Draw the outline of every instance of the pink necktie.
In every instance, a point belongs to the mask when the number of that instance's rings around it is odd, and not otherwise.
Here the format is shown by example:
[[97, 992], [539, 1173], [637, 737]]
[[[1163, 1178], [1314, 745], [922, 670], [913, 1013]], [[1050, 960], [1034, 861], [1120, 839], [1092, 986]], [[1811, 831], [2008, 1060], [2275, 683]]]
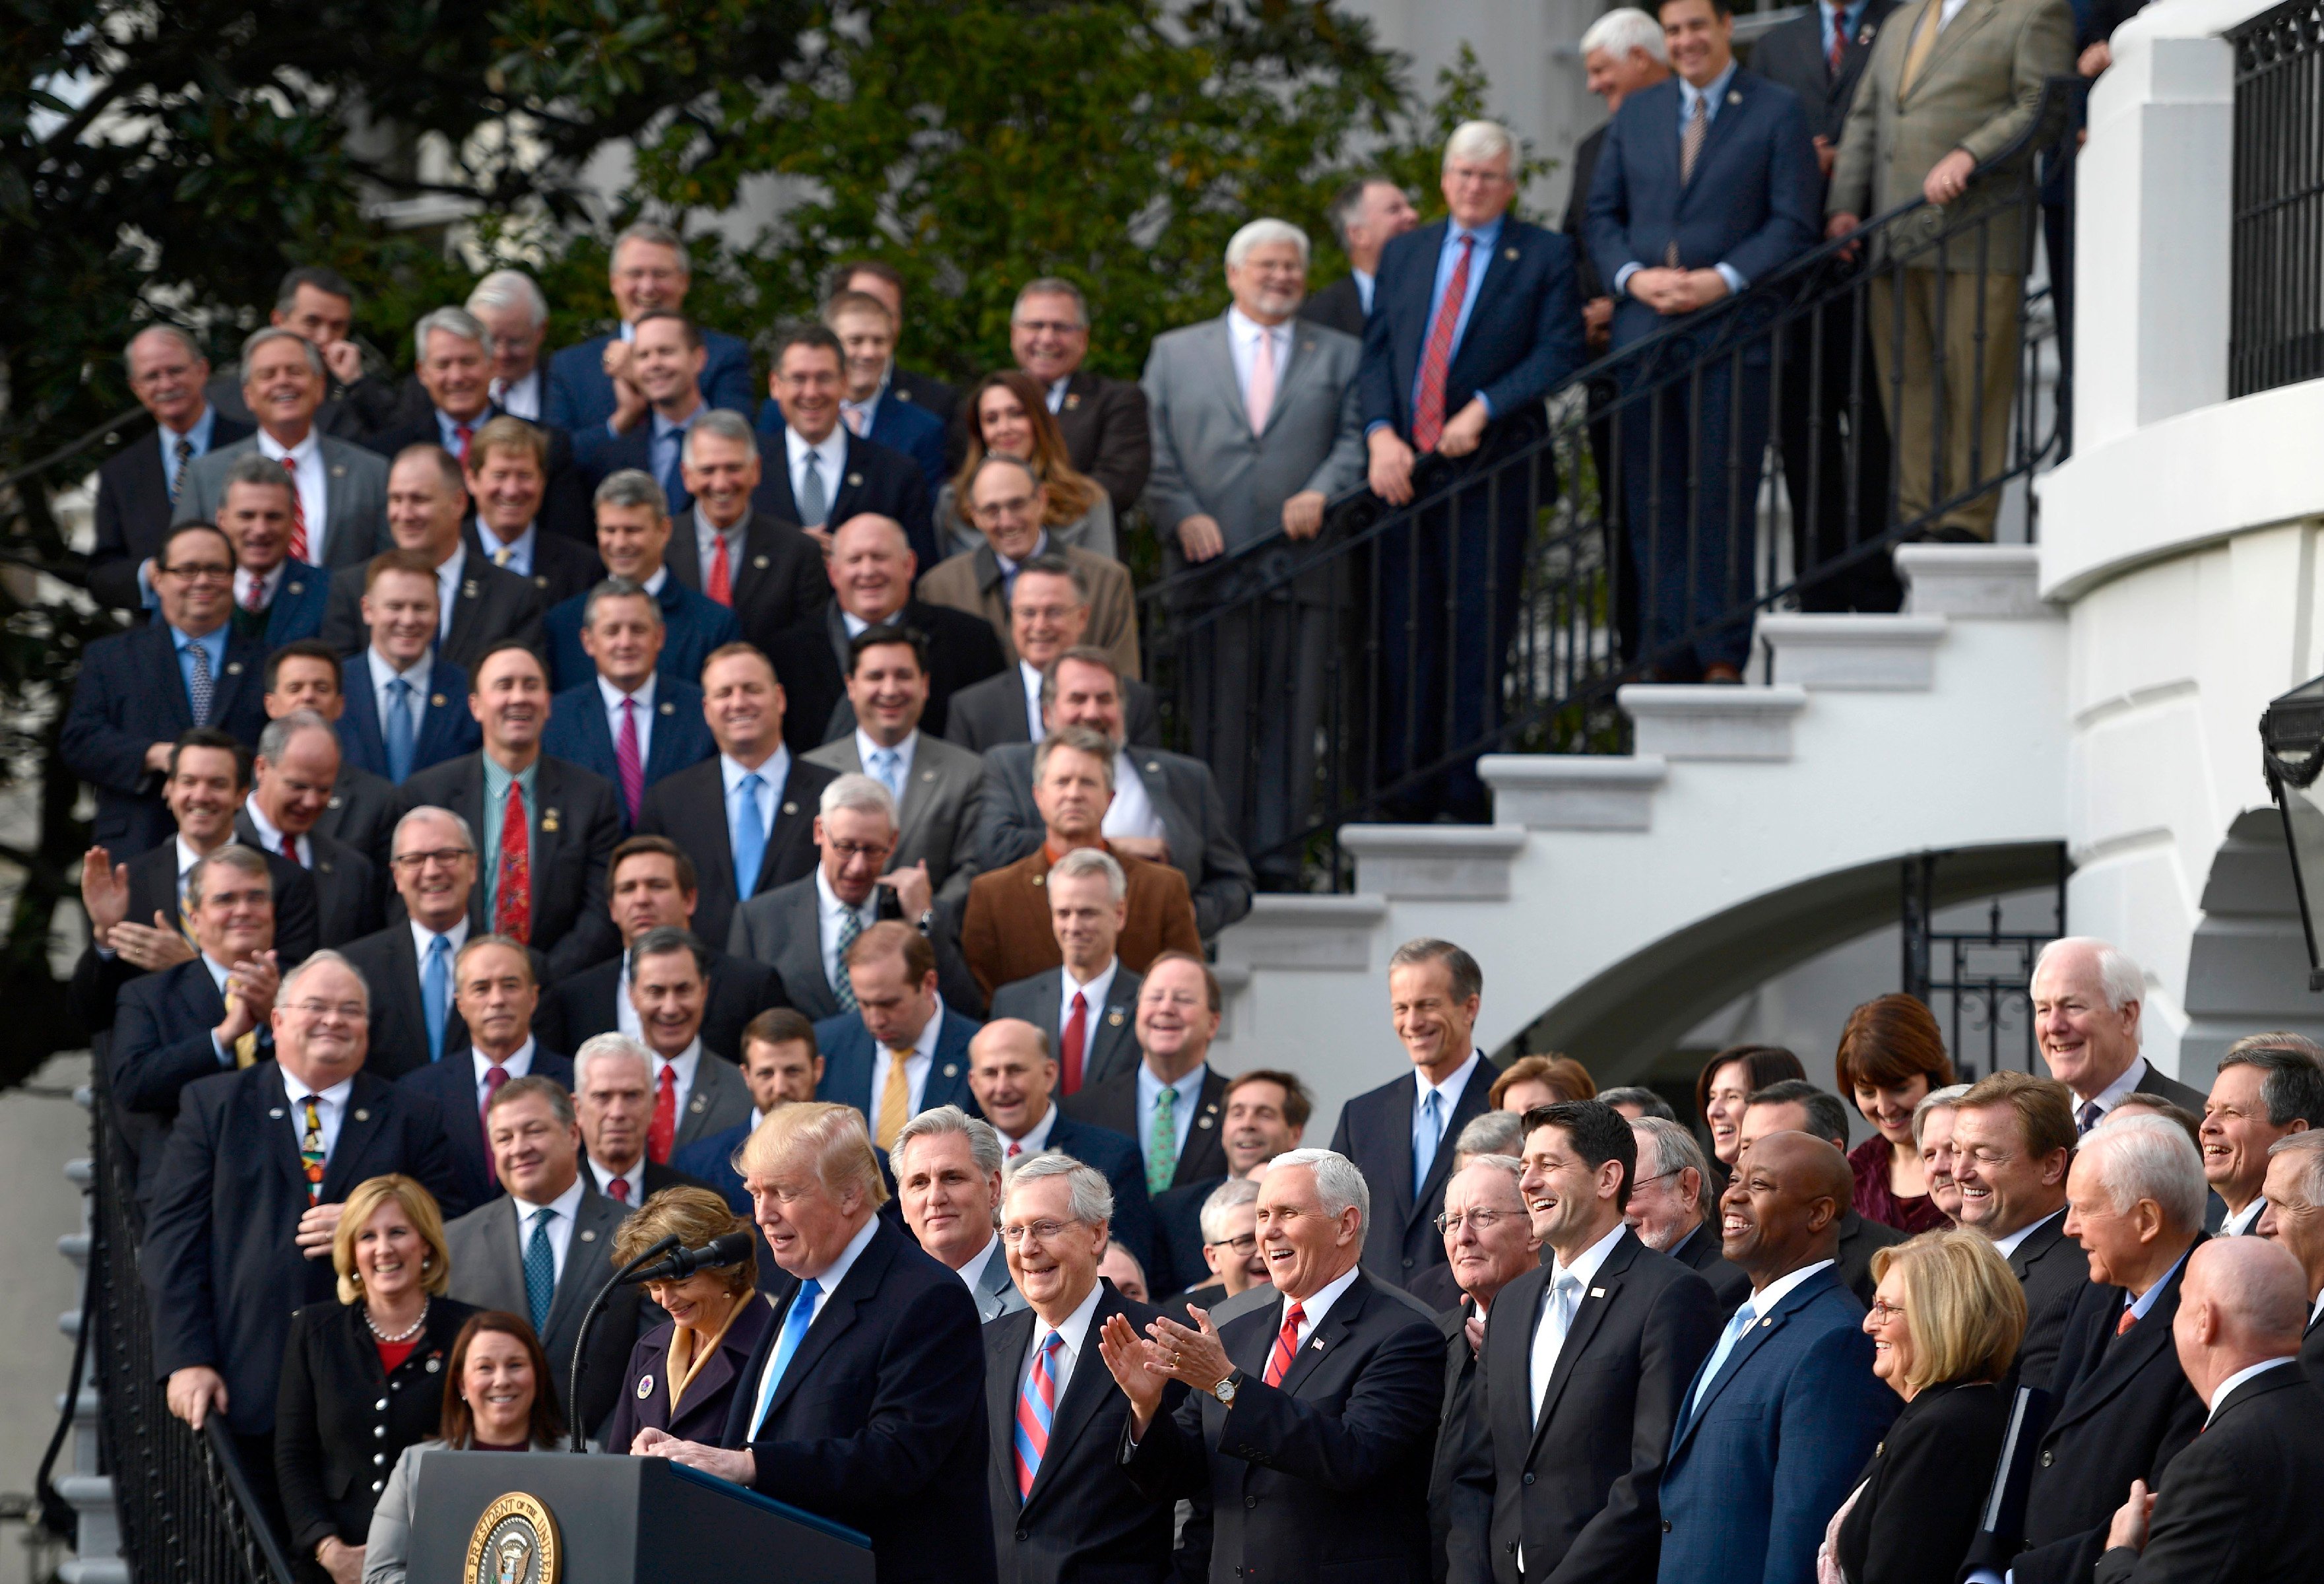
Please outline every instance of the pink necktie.
[[1263, 328], [1256, 344], [1247, 393], [1247, 408], [1250, 423], [1254, 435], [1263, 432], [1275, 394], [1277, 379], [1273, 329]]
[[622, 703], [622, 718], [616, 746], [617, 771], [622, 797], [631, 821], [634, 823], [639, 814], [643, 785], [642, 760], [635, 716], [636, 703], [634, 698], [624, 697]]
[[860, 407], [843, 407], [843, 415], [851, 432], [862, 438], [865, 432], [865, 412]]

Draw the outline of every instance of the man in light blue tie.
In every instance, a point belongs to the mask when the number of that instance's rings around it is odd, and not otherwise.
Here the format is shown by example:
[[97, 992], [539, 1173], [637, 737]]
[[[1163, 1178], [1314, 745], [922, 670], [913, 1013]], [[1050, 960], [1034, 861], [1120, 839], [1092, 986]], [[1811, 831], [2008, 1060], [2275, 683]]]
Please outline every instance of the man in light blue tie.
[[739, 1381], [722, 1447], [678, 1440], [656, 1428], [640, 1431], [632, 1453], [668, 1457], [867, 1533], [881, 1584], [993, 1584], [985, 1465], [988, 1453], [983, 1357], [975, 1304], [964, 1283], [878, 1214], [889, 1196], [862, 1114], [850, 1106], [807, 1101], [778, 1107], [742, 1145], [740, 1163], [759, 1227], [784, 1278], [770, 1284], [779, 1320], [761, 1339]]
[[680, 468], [684, 437], [696, 418], [707, 409], [698, 384], [708, 354], [699, 329], [680, 312], [656, 309], [641, 316], [633, 324], [626, 371], [613, 382], [615, 410], [604, 424], [582, 430], [574, 435], [576, 459], [599, 480], [623, 468], [643, 468], [662, 488], [672, 514], [684, 514], [693, 504]]
[[1864, 1310], [1838, 1278], [1836, 1262], [1840, 1223], [1853, 1193], [1853, 1174], [1839, 1148], [1804, 1134], [1786, 1132], [1761, 1136], [1745, 1150], [1720, 1207], [1724, 1256], [1748, 1273], [1753, 1286], [1683, 1398], [1662, 1484], [1659, 1584], [1757, 1584], [1764, 1579], [1813, 1579], [1825, 1529], [1898, 1411], [1899, 1402], [1872, 1374], [1873, 1345], [1862, 1329]]

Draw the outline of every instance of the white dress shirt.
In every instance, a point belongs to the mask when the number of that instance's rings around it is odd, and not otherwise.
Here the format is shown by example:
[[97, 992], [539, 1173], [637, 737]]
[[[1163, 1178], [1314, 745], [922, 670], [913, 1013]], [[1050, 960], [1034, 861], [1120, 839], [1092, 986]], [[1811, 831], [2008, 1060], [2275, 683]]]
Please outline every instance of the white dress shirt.
[[1375, 274], [1358, 269], [1351, 269], [1351, 274], [1357, 287], [1360, 306], [1368, 318], [1372, 307], [1376, 278]]
[[1030, 741], [1038, 746], [1046, 734], [1040, 697], [1043, 677], [1040, 670], [1020, 658], [1018, 664]]
[[[512, 1079], [529, 1075], [536, 1049], [535, 1040], [530, 1034], [521, 1047], [497, 1066]], [[496, 1065], [486, 1055], [472, 1048], [471, 1054], [475, 1080], [475, 1097], [480, 1114], [492, 1091], [487, 1077]]]
[[234, 575], [234, 597], [236, 608], [248, 608], [252, 606], [251, 595], [254, 586], [258, 589], [257, 608], [270, 608], [286, 573], [289, 562], [285, 560], [265, 574], [256, 574], [238, 567]]
[[2278, 1366], [2297, 1364], [2297, 1356], [2287, 1355], [2268, 1359], [2248, 1366], [2227, 1377], [2216, 1387], [2210, 1398], [2205, 1422], [2205, 1428], [2236, 1388], [2246, 1382]]
[[624, 701], [633, 699], [641, 770], [650, 755], [655, 697], [655, 676], [651, 672], [634, 693], [623, 693], [601, 673], [596, 681], [607, 715], [610, 737], [617, 750], [621, 739]]
[[1084, 998], [1086, 1030], [1084, 1056], [1085, 1071], [1089, 1045], [1094, 1042], [1097, 1022], [1120, 968], [1119, 956], [1110, 958], [1104, 967], [1087, 982], [1076, 983], [1071, 966], [1061, 968], [1060, 1001], [1058, 1029], [1061, 1034], [1071, 1019], [1073, 1001], [1077, 994]]
[[491, 382], [490, 394], [492, 401], [510, 415], [538, 423], [542, 416], [544, 374], [538, 363], [533, 369], [514, 382], [506, 382], [497, 378]]
[[1057, 1107], [1052, 1102], [1045, 1110], [1042, 1116], [1025, 1135], [1013, 1138], [1003, 1131], [1001, 1135], [1003, 1141], [1005, 1159], [1040, 1153], [1048, 1147], [1048, 1137], [1059, 1115]]
[[2257, 1196], [2242, 1211], [2229, 1213], [2222, 1222], [2219, 1237], [2237, 1237], [2250, 1234], [2266, 1208], [2266, 1201], [2264, 1196]]
[[821, 442], [811, 445], [787, 423], [785, 430], [786, 449], [794, 504], [801, 500], [807, 458], [812, 455], [816, 459], [827, 514], [844, 483], [845, 466], [847, 427], [839, 422]]
[[289, 1099], [288, 1116], [293, 1135], [294, 1147], [303, 1143], [305, 1125], [303, 1100], [311, 1093], [318, 1102], [317, 1110], [321, 1127], [323, 1154], [327, 1163], [334, 1152], [351, 1096], [354, 1080], [351, 1077], [324, 1089], [310, 1091], [285, 1069], [281, 1074]]
[[2012, 1256], [2019, 1246], [2035, 1231], [2066, 1213], [2062, 1208], [2006, 1236], [1994, 1238], [1994, 1246], [2006, 1261]]
[[[836, 986], [843, 969], [839, 946], [844, 918], [853, 911], [861, 927], [867, 930], [876, 921], [877, 892], [867, 897], [862, 906], [852, 909], [832, 891], [826, 875], [819, 864], [815, 872], [818, 920], [819, 949], [827, 984]], [[875, 1085], [873, 1094], [875, 1100], [880, 1091]]]
[[574, 1182], [562, 1193], [544, 1206], [510, 1192], [515, 1212], [518, 1266], [521, 1273], [524, 1253], [533, 1233], [538, 1211], [545, 1208], [554, 1212], [547, 1228], [558, 1283], [561, 1283], [579, 1203], [588, 1190], [588, 1179], [576, 1172]]
[[327, 565], [326, 542], [328, 526], [327, 470], [321, 456], [318, 431], [311, 427], [297, 445], [286, 449], [262, 427], [254, 433], [257, 453], [280, 465], [287, 455], [292, 462], [307, 540], [307, 563], [319, 567]]
[[1264, 326], [1244, 315], [1239, 307], [1230, 307], [1227, 314], [1231, 357], [1245, 412], [1249, 412], [1251, 372], [1257, 362], [1259, 344], [1263, 338], [1272, 343], [1274, 379], [1274, 393], [1270, 400], [1270, 414], [1279, 402], [1292, 352], [1292, 325], [1288, 320], [1274, 326]]
[[374, 646], [366, 650], [366, 659], [377, 712], [376, 717], [384, 740], [392, 700], [388, 685], [399, 676], [411, 687], [410, 707], [413, 712], [415, 746], [430, 703], [429, 686], [432, 670], [432, 652], [424, 652], [410, 669], [398, 673], [391, 662]]
[[630, 994], [630, 951], [625, 946], [622, 956], [616, 998], [616, 1013], [617, 1033], [643, 1043], [642, 1024]]
[[[917, 1037], [905, 1063], [909, 1115], [917, 1116], [923, 1107], [923, 1095], [945, 1014], [941, 996], [936, 998], [936, 1008]], [[893, 1056], [886, 1043], [874, 1040], [874, 1061], [870, 1095], [875, 1113], [885, 1088]]]
[[1001, 1258], [1000, 1239], [997, 1233], [989, 1237], [987, 1244], [955, 1272], [973, 1294], [976, 1293], [991, 1260]]
[[1296, 1334], [1297, 1346], [1303, 1348], [1314, 1335], [1333, 1306], [1347, 1291], [1360, 1274], [1360, 1265], [1353, 1266], [1314, 1293], [1303, 1300], [1293, 1300], [1302, 1308], [1303, 1319]]
[[[1591, 1283], [1628, 1227], [1618, 1220], [1613, 1228], [1582, 1252], [1570, 1267], [1554, 1259], [1550, 1282], [1544, 1289], [1532, 1338], [1529, 1374], [1533, 1423], [1538, 1424], [1544, 1399], [1580, 1305], [1589, 1295]], [[1563, 1327], [1548, 1323], [1553, 1302], [1560, 1284], [1567, 1284], [1570, 1301]]]
[[[830, 1309], [830, 1298], [842, 1285], [853, 1266], [878, 1232], [881, 1222], [877, 1215], [872, 1216], [825, 1270], [813, 1275], [820, 1292], [800, 1342], [801, 1348]], [[774, 1392], [781, 1387], [779, 1379], [770, 1381], [763, 1373], [753, 1384], [758, 1401], [751, 1420], [750, 1436], [755, 1438], [765, 1419]], [[776, 1318], [777, 1338], [787, 1319], [787, 1312], [779, 1312]], [[767, 1360], [770, 1366], [773, 1355], [770, 1348]], [[796, 1352], [789, 1363], [796, 1364]]]
[[[290, 839], [268, 819], [253, 796], [245, 799], [244, 809], [259, 836], [263, 850], [290, 857], [303, 867], [312, 868], [312, 846], [305, 835]], [[295, 843], [296, 852], [286, 847], [286, 840]]]
[[[2121, 1075], [2092, 1098], [2099, 1109], [2099, 1121], [2104, 1122], [2121, 1100], [2135, 1091], [2149, 1070], [2145, 1060], [2142, 1055], [2135, 1058]], [[2072, 1099], [2078, 1123], [2084, 1102], [2081, 1097], [2075, 1095]]]
[[1416, 1119], [1432, 1088], [1438, 1096], [1440, 1145], [1445, 1133], [1449, 1131], [1452, 1111], [1463, 1094], [1466, 1085], [1480, 1061], [1480, 1053], [1472, 1047], [1469, 1056], [1454, 1072], [1440, 1084], [1431, 1085], [1424, 1070], [1415, 1066], [1413, 1072], [1416, 1088], [1413, 1116]]
[[1090, 1292], [1061, 1324], [1053, 1327], [1037, 1316], [1028, 1350], [1020, 1361], [1012, 1403], [1023, 1394], [1023, 1383], [1029, 1377], [1033, 1363], [1053, 1333], [1062, 1339], [1051, 1365], [1056, 1403], [1062, 1404], [1077, 1361], [1084, 1353], [1096, 1309], [1104, 1292], [1102, 1281], [1093, 1283]]
[[1167, 833], [1138, 772], [1132, 753], [1127, 746], [1117, 752], [1114, 767], [1115, 794], [1102, 821], [1102, 834], [1108, 838], [1123, 837], [1162, 839]]
[[676, 1058], [665, 1058], [658, 1051], [652, 1052], [652, 1070], [650, 1079], [653, 1094], [658, 1097], [663, 1070], [669, 1068], [674, 1074], [674, 1116], [682, 1120], [697, 1074], [703, 1049], [699, 1034]]

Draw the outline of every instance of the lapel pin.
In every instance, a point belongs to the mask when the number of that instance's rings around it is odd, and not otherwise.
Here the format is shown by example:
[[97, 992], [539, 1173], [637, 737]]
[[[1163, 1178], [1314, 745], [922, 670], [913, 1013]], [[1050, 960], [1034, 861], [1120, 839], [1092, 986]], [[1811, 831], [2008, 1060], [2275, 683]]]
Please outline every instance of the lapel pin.
[[1773, 1323], [1773, 1316], [1762, 1318], [1759, 1323], [1762, 1328], [1771, 1328]]
[[1310, 1344], [1314, 1351], [1320, 1353], [1325, 1350], [1325, 1342], [1320, 1336]]
[[1070, 410], [1077, 409], [1081, 403], [1081, 396], [1075, 393], [1070, 393], [1065, 395], [1063, 403], [1065, 409]]
[[319, 872], [327, 874], [333, 873], [333, 867], [329, 860], [319, 860], [316, 866]]
[[561, 828], [557, 810], [550, 809], [543, 811], [540, 822], [540, 829], [543, 833], [555, 833]]
[[1730, 89], [1726, 102], [1731, 106], [1742, 103], [1742, 97], [1738, 91]]
[[1593, 1287], [1589, 1293], [1591, 1298], [1604, 1298], [1606, 1290], [1601, 1287]]
[[439, 692], [430, 695], [430, 704], [432, 708], [441, 709], [446, 707], [447, 701], [445, 695]]
[[335, 793], [328, 799], [327, 807], [332, 809], [342, 808], [344, 801], [341, 794]]
[[427, 1359], [425, 1366], [427, 1372], [432, 1374], [439, 1372], [441, 1360], [438, 1357], [432, 1356]]
[[1518, 250], [1512, 246], [1506, 249], [1504, 255], [1505, 258], [1513, 262], [1518, 258]]
[[581, 1239], [585, 1242], [594, 1242], [596, 1235], [594, 1229], [583, 1229], [580, 1234]]
[[1152, 773], [1159, 773], [1159, 762], [1148, 760], [1144, 766], [1146, 771]]
[[329, 470], [333, 477], [343, 477], [346, 472], [344, 464], [334, 464]]
[[700, 1112], [706, 1108], [706, 1102], [703, 1097], [696, 1094], [691, 1100], [689, 1109], [695, 1112]]
[[956, 1063], [948, 1063], [943, 1069], [943, 1074], [945, 1078], [950, 1079], [957, 1076], [959, 1069]]
[[859, 473], [851, 473], [846, 476], [845, 482], [849, 486], [861, 487], [863, 482], [862, 475]]
[[770, 564], [769, 558], [764, 555], [760, 555], [753, 558], [752, 564], [755, 570], [766, 570]]
[[892, 393], [899, 401], [908, 403], [914, 399], [908, 391], [897, 390]]
[[674, 705], [665, 700], [659, 704], [659, 712], [665, 716], [671, 716], [675, 714]]
[[1041, 875], [1036, 875], [1032, 876], [1031, 883], [1038, 887], [1045, 885], [1045, 876]]
[[923, 770], [920, 779], [925, 783], [933, 783], [936, 778], [935, 772], [928, 770]]
[[472, 579], [464, 580], [461, 596], [466, 598], [476, 598], [479, 594], [479, 586], [475, 580]]
[[549, 581], [545, 575], [536, 574], [533, 580], [536, 582], [536, 586], [543, 589], [548, 588]]
[[270, 1118], [278, 1120], [282, 1118], [286, 1114], [283, 1108], [280, 1107], [270, 1108], [269, 1115]]
[[635, 1394], [641, 1401], [650, 1397], [653, 1385], [653, 1378], [650, 1372], [641, 1376]]
[[288, 584], [288, 592], [294, 596], [303, 595], [303, 584], [298, 581], [293, 581]]
[[226, 673], [231, 676], [241, 674], [244, 669], [243, 663], [238, 661], [228, 662], [226, 668]]
[[1208, 1129], [1213, 1125], [1213, 1118], [1208, 1115], [1204, 1115], [1197, 1118], [1196, 1125], [1200, 1128]]
[[353, 1112], [353, 1119], [358, 1122], [367, 1122], [370, 1118], [370, 1114], [367, 1109], [358, 1108]]
[[795, 801], [786, 801], [782, 806], [782, 813], [786, 815], [795, 815], [798, 811], [798, 807]]
[[1110, 1010], [1107, 1019], [1109, 1025], [1114, 1027], [1120, 1027], [1124, 1022], [1124, 1014], [1120, 1008]]

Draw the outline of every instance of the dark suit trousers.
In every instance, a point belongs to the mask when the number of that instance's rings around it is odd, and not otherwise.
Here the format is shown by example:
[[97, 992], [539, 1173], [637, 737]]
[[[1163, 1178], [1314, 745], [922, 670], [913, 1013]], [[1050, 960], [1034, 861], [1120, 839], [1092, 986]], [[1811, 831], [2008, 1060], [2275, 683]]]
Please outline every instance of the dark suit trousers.
[[1752, 592], [1756, 506], [1768, 430], [1768, 363], [1763, 351], [1719, 358], [1693, 375], [1630, 396], [1618, 419], [1618, 447], [1632, 553], [1641, 572], [1642, 659], [1676, 679], [1688, 680], [1717, 662], [1741, 668], [1748, 658], [1752, 613], [1737, 608]]
[[1776, 435], [1791, 514], [1794, 565], [1800, 582], [1798, 603], [1802, 611], [1892, 613], [1901, 608], [1904, 590], [1886, 552], [1873, 553], [1822, 576], [1818, 571], [1887, 531], [1890, 472], [1888, 431], [1875, 373], [1863, 292], [1842, 293], [1785, 328], [1777, 402]]

